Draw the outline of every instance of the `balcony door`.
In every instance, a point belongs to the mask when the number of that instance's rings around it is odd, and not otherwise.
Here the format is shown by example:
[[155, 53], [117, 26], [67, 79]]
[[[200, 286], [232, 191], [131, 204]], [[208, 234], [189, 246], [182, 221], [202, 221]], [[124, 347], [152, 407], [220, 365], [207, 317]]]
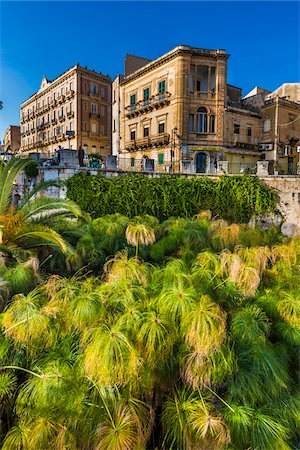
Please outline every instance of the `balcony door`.
[[206, 173], [207, 165], [207, 157], [206, 153], [202, 152], [198, 152], [196, 156], [196, 172], [199, 173]]

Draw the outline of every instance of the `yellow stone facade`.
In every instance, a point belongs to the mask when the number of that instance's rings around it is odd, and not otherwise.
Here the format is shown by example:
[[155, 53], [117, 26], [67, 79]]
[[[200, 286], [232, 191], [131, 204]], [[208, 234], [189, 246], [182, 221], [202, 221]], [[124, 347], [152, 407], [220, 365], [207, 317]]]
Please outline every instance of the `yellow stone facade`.
[[[245, 109], [227, 106], [228, 89], [227, 84], [227, 60], [229, 56], [224, 50], [212, 50], [193, 48], [185, 46], [179, 46], [168, 53], [142, 67], [126, 77], [120, 84], [120, 116], [116, 119], [120, 120], [120, 142], [119, 165], [122, 169], [143, 170], [145, 159], [154, 160], [154, 170], [158, 172], [192, 172], [213, 173], [217, 172], [219, 161], [227, 160], [234, 172], [240, 173], [243, 168], [255, 163], [259, 156], [258, 147], [258, 125], [260, 121], [260, 115]], [[234, 123], [240, 123], [241, 133], [247, 133], [251, 127], [251, 136], [240, 135], [242, 142], [237, 141], [234, 131]]]
[[51, 82], [44, 76], [39, 90], [27, 100], [21, 104], [21, 151], [26, 153], [31, 152], [36, 152], [46, 155], [53, 154], [58, 147], [77, 149], [81, 146], [87, 154], [92, 153], [107, 155], [111, 154], [111, 80], [109, 76], [75, 65]]

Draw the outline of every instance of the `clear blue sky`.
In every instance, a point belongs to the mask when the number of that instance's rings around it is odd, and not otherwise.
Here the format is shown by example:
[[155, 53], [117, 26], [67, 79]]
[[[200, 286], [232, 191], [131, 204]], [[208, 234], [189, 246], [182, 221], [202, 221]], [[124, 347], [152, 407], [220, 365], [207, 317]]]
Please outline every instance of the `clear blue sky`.
[[19, 123], [19, 104], [38, 90], [43, 74], [51, 79], [78, 62], [112, 77], [123, 72], [123, 63], [126, 52], [153, 59], [181, 44], [207, 48], [224, 48], [231, 56], [228, 62], [228, 82], [243, 88], [244, 95], [256, 85], [272, 90], [285, 82], [295, 82], [300, 80], [299, 67], [299, 19], [300, 11], [299, 2], [241, 2], [203, 2], [199, 1], [185, 2], [124, 2], [36, 2], [4, 2], [0, 3], [1, 21], [1, 54], [0, 97], [5, 107], [0, 113], [0, 139], [2, 139], [7, 125]]

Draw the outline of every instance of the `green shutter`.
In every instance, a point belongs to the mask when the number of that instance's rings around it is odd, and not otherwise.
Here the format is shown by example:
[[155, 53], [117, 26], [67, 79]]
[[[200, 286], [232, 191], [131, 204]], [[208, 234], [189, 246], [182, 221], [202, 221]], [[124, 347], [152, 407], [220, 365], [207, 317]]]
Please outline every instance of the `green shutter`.
[[135, 159], [133, 156], [131, 159], [131, 167], [134, 167], [135, 165]]
[[130, 103], [131, 105], [135, 105], [136, 103], [136, 94], [132, 95], [130, 97]]
[[158, 91], [161, 95], [161, 93], [165, 93], [165, 80], [161, 81], [160, 80], [158, 87]]
[[158, 163], [160, 164], [164, 164], [164, 153], [159, 153], [158, 156]]

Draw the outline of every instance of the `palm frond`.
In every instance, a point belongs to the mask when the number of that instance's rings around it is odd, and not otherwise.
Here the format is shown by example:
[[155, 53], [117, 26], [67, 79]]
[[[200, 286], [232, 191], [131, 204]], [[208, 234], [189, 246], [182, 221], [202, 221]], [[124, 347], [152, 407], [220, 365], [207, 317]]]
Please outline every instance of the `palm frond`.
[[12, 158], [9, 162], [0, 161], [0, 215], [4, 214], [8, 208], [10, 204], [13, 186], [14, 182], [16, 178], [20, 173], [23, 170], [31, 164], [32, 164], [32, 160], [26, 159], [20, 159]]
[[22, 242], [25, 249], [39, 246], [44, 245], [57, 246], [64, 254], [67, 250], [67, 245], [64, 239], [54, 230], [48, 227], [41, 225], [35, 225], [27, 225], [14, 235], [11, 239], [12, 242], [18, 244]]
[[66, 199], [60, 199], [43, 196], [39, 196], [33, 200], [29, 201], [22, 206], [19, 211], [24, 221], [29, 221], [42, 222], [46, 220], [50, 217], [52, 212], [56, 215], [61, 211], [61, 214], [64, 215], [70, 214], [76, 217], [81, 217], [81, 210], [78, 205], [74, 202], [70, 200]]

